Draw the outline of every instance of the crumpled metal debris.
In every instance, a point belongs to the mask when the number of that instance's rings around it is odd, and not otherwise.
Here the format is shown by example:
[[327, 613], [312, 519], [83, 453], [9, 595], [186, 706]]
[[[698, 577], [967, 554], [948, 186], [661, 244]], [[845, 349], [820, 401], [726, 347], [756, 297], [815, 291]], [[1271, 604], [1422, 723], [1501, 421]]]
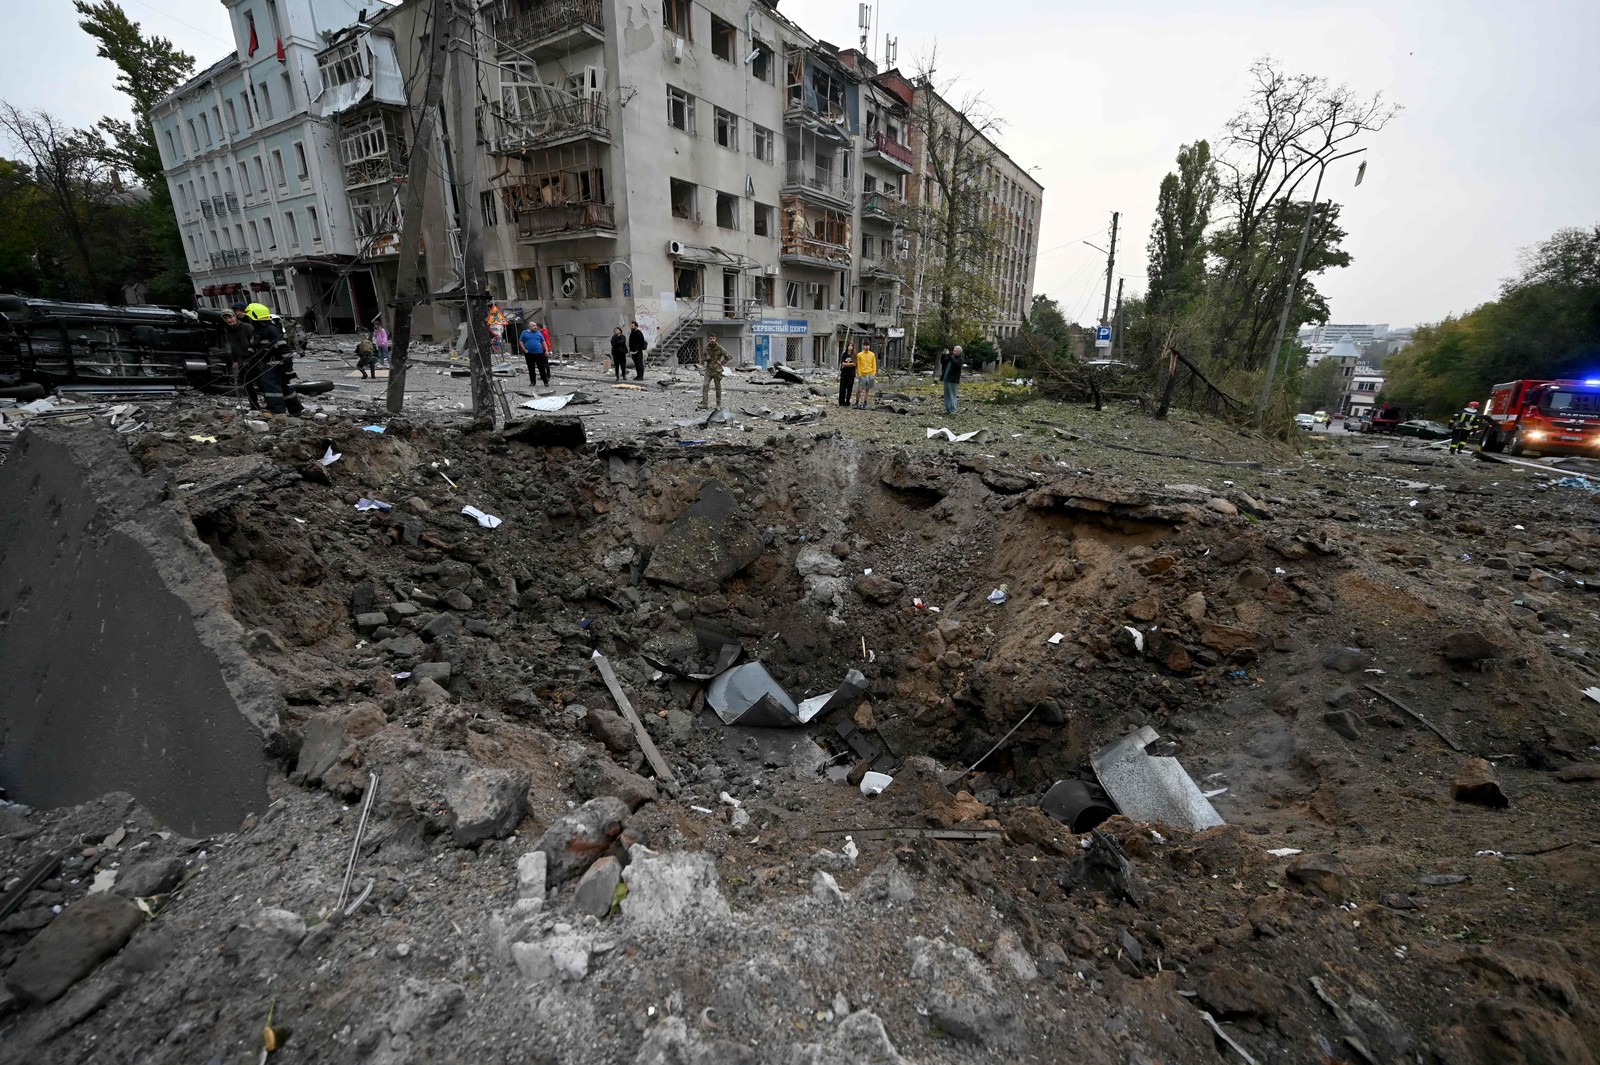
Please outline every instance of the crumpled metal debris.
[[574, 400], [573, 393], [538, 397], [520, 404], [519, 408], [549, 412], [559, 411]]
[[1127, 818], [1143, 822], [1158, 822], [1197, 831], [1221, 825], [1225, 823], [1175, 757], [1150, 757], [1144, 747], [1160, 738], [1153, 728], [1144, 727], [1095, 751], [1090, 760], [1100, 783]]
[[986, 442], [989, 434], [987, 429], [981, 429], [961, 434], [957, 434], [947, 428], [926, 428], [926, 437], [930, 439], [941, 436], [949, 442], [960, 442], [975, 441], [979, 443]]
[[859, 697], [866, 689], [866, 678], [857, 670], [850, 670], [839, 687], [831, 692], [808, 699], [798, 705], [760, 662], [751, 662], [722, 672], [711, 680], [706, 689], [706, 700], [724, 724], [763, 727], [791, 727], [805, 724], [819, 715]]

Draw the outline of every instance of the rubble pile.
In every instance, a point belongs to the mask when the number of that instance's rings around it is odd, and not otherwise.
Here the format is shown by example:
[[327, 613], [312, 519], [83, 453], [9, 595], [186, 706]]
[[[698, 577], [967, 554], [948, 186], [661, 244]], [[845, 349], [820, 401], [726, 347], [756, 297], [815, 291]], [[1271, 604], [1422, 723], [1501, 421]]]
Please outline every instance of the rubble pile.
[[[980, 1056], [1093, 1062], [1590, 1062], [1600, 1031], [1594, 892], [1600, 689], [1589, 697], [1600, 625], [1586, 601], [1600, 540], [1584, 499], [1493, 494], [1489, 469], [1462, 468], [1443, 491], [1373, 475], [1370, 456], [1267, 454], [1163, 477], [1061, 436], [880, 445], [825, 423], [705, 446], [555, 433], [330, 416], [259, 433], [203, 397], [182, 397], [136, 432], [43, 427], [0, 473], [19, 477], [35, 438], [97, 432], [128, 450], [157, 512], [211, 554], [236, 632], [274, 708], [261, 737], [268, 797], [227, 830], [170, 827], [132, 774], [120, 794], [38, 810], [20, 788], [0, 810], [0, 1061], [280, 1061], [967, 1062]], [[155, 654], [114, 685], [165, 668]]]

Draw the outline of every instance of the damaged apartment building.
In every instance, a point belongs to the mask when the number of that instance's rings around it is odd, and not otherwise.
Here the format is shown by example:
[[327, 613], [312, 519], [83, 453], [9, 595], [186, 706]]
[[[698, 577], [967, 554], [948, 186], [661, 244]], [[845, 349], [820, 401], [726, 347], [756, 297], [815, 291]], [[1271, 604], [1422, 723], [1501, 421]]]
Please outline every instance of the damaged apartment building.
[[[454, 340], [462, 320], [458, 206], [476, 209], [492, 299], [546, 325], [561, 351], [603, 352], [613, 329], [638, 320], [658, 357], [695, 356], [700, 337], [712, 332], [740, 363], [832, 366], [846, 347], [868, 342], [892, 361], [901, 353], [920, 278], [905, 214], [919, 187], [912, 126], [917, 86], [893, 69], [880, 73], [866, 55], [813, 39], [765, 0], [496, 0], [478, 7], [470, 49], [476, 58], [475, 203], [456, 205], [443, 145], [456, 131], [436, 128], [422, 218], [423, 289], [440, 297], [418, 307], [413, 327], [423, 339]], [[406, 172], [425, 89], [432, 0], [361, 10], [329, 0], [230, 0], [239, 51], [175, 92], [152, 113], [165, 157], [201, 305], [224, 305], [242, 288], [286, 315], [314, 314], [334, 329], [371, 321], [394, 299]], [[1015, 248], [996, 249], [996, 290], [1013, 292], [990, 332], [1001, 337], [1018, 326], [1029, 300], [1042, 189], [990, 144], [1016, 217]], [[274, 101], [270, 119], [252, 99], [252, 125], [222, 136], [217, 100], [229, 116], [258, 90]], [[190, 202], [231, 205], [238, 194], [241, 217], [206, 215]], [[217, 141], [187, 136], [196, 116], [217, 127]], [[454, 78], [448, 78], [444, 115], [453, 115]]]

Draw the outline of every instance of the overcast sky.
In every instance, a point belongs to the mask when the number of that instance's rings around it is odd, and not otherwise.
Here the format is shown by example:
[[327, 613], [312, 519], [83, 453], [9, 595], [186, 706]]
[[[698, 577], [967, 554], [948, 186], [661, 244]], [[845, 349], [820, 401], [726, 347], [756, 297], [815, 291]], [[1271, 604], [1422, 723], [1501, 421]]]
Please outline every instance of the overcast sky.
[[[1216, 142], [1225, 121], [1245, 101], [1250, 62], [1270, 53], [1289, 71], [1318, 74], [1363, 93], [1381, 92], [1406, 108], [1388, 128], [1365, 139], [1370, 160], [1366, 180], [1354, 189], [1352, 163], [1335, 163], [1323, 188], [1341, 202], [1353, 266], [1319, 280], [1335, 320], [1410, 325], [1464, 311], [1494, 296], [1499, 281], [1515, 271], [1517, 251], [1563, 226], [1600, 224], [1600, 5], [1591, 0], [1312, 2], [1134, 0], [1120, 5], [1091, 5], [1048, 0], [881, 0], [881, 34], [899, 37], [899, 66], [909, 71], [938, 43], [938, 82], [959, 79], [953, 94], [981, 89], [1005, 123], [1002, 146], [1046, 186], [1036, 290], [1058, 297], [1068, 317], [1088, 322], [1097, 316], [1105, 260], [1081, 240], [1104, 244], [1112, 210], [1122, 212], [1118, 267], [1131, 295], [1145, 287], [1144, 256], [1158, 185], [1182, 143], [1204, 137]], [[126, 109], [110, 65], [96, 57], [67, 0], [8, 4], [0, 98], [83, 124]], [[203, 67], [231, 49], [224, 9], [218, 0], [122, 0], [131, 17], [192, 53]], [[816, 36], [846, 47], [858, 38], [855, 0], [781, 0], [779, 9]]]

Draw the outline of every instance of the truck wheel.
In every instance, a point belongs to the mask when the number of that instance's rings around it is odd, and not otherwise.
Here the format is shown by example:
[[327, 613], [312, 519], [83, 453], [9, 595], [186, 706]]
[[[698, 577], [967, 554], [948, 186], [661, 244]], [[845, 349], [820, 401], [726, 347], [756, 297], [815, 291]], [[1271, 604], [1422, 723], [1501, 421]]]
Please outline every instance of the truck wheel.
[[1495, 428], [1491, 427], [1485, 429], [1482, 440], [1482, 447], [1485, 452], [1498, 453], [1504, 449], [1505, 443]]
[[1520, 431], [1513, 431], [1505, 446], [1505, 450], [1512, 456], [1519, 456], [1523, 455], [1525, 449], [1520, 436]]

